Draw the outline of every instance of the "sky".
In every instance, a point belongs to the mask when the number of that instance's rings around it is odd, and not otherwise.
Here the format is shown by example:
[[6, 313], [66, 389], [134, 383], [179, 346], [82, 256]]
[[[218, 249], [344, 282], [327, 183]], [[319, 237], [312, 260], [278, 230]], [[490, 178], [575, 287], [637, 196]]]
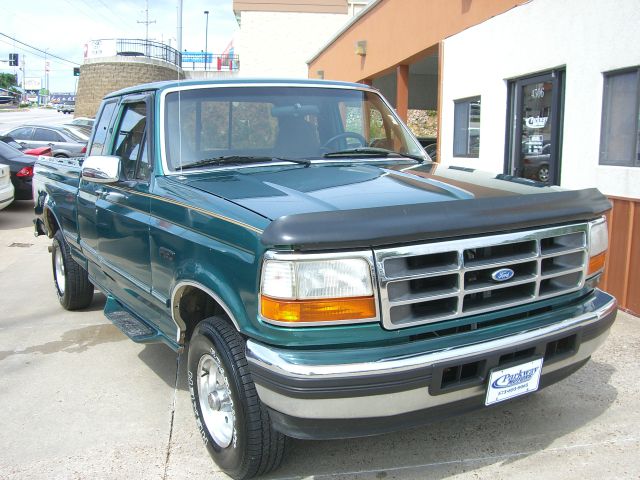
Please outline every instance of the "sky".
[[[0, 9], [0, 33], [55, 55], [71, 62], [50, 57], [49, 88], [51, 92], [75, 92], [77, 78], [73, 76], [73, 67], [81, 64], [83, 60], [84, 45], [90, 40], [120, 38], [145, 39], [145, 24], [136, 22], [145, 20], [146, 0], [25, 0], [25, 3], [4, 0]], [[200, 51], [205, 49], [205, 10], [209, 10], [208, 51], [221, 54], [239, 29], [232, 8], [232, 0], [183, 0], [183, 50]], [[169, 42], [175, 49], [177, 32], [177, 0], [148, 0], [149, 12], [149, 21], [157, 21], [149, 25], [149, 40]], [[42, 77], [44, 86], [45, 55], [0, 35], [0, 60], [8, 60], [9, 53], [17, 53], [26, 60], [26, 77]], [[0, 61], [0, 73], [17, 73], [17, 68]]]

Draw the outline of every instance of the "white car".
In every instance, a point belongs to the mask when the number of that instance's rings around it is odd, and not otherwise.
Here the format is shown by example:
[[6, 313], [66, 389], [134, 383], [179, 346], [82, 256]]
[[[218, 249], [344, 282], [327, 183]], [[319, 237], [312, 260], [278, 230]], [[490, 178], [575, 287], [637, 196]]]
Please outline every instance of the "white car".
[[0, 210], [4, 208], [13, 202], [14, 198], [14, 187], [11, 182], [10, 175], [10, 170], [9, 166], [0, 163]]

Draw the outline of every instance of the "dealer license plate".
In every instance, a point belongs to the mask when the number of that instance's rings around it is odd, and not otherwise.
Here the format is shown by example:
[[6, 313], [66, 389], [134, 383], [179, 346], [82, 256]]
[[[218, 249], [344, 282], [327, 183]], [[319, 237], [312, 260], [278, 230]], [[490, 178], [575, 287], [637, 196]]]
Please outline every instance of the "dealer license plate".
[[489, 405], [503, 401], [528, 393], [538, 390], [543, 360], [544, 359], [540, 358], [529, 362], [507, 368], [491, 370], [487, 390], [485, 405]]

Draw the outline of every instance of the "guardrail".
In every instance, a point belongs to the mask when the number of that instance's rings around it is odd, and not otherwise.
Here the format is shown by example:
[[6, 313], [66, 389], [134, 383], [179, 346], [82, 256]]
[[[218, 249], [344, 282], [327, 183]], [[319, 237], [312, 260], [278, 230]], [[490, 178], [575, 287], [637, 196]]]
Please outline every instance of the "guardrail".
[[182, 66], [182, 53], [175, 49], [163, 43], [140, 39], [116, 39], [116, 54], [120, 56], [142, 56], [164, 60], [177, 66]]
[[85, 58], [92, 58], [109, 57], [113, 55], [127, 57], [146, 57], [162, 60], [187, 70], [238, 71], [240, 64], [238, 55], [233, 55], [232, 52], [219, 54], [207, 52], [185, 51], [181, 52], [170, 46], [156, 41], [140, 39], [103, 39], [99, 40], [91, 40], [85, 47]]

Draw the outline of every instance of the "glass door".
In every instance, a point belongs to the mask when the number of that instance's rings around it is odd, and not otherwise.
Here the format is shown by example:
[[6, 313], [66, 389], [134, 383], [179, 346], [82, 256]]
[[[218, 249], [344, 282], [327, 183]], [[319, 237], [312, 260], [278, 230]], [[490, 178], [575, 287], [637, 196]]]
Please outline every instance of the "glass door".
[[510, 115], [506, 172], [511, 175], [556, 185], [560, 184], [560, 157], [562, 133], [563, 83], [565, 73], [559, 69], [548, 73], [511, 82], [509, 106]]

